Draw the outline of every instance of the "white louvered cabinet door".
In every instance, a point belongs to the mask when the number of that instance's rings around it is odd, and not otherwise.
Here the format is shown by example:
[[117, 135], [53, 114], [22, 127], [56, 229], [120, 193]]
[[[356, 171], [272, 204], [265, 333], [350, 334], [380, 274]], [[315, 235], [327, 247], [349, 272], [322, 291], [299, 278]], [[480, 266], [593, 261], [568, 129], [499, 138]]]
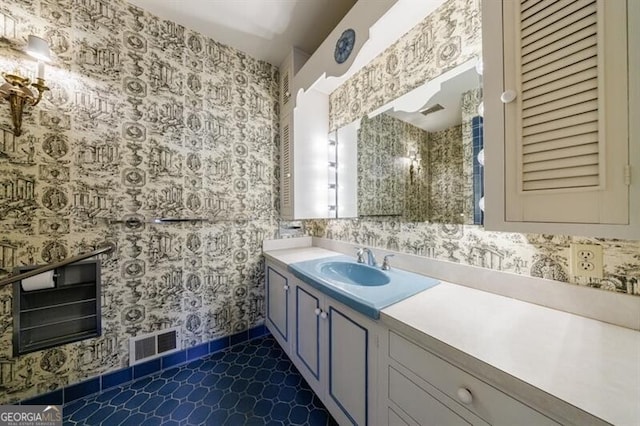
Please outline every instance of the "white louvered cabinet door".
[[280, 106], [281, 118], [292, 113], [295, 106], [295, 94], [296, 90], [294, 86], [294, 77], [306, 62], [310, 56], [301, 50], [296, 48], [292, 48], [289, 54], [279, 67], [280, 75]]
[[289, 66], [289, 68], [280, 68], [280, 95], [281, 113], [289, 113], [291, 110], [289, 103], [291, 99], [292, 93], [291, 94], [292, 86], [292, 71]]
[[293, 148], [293, 132], [294, 128], [293, 123], [293, 114], [289, 114], [282, 119], [280, 124], [280, 190], [280, 213], [282, 218], [286, 220], [293, 218], [293, 197], [294, 191], [293, 187], [294, 183], [293, 174]]
[[[503, 173], [504, 201], [503, 211], [492, 210], [504, 215], [504, 222], [574, 224], [626, 225], [630, 223], [630, 184], [629, 125], [629, 106], [627, 28], [627, 2], [623, 0], [502, 0], [503, 85], [501, 93], [491, 93], [492, 83], [487, 84], [485, 95], [502, 98], [494, 104], [503, 109], [504, 129], [502, 148], [504, 171], [493, 170], [488, 173]], [[486, 135], [485, 144], [495, 143], [496, 132]], [[493, 114], [485, 114], [486, 126], [492, 126]], [[499, 2], [485, 2], [494, 4], [486, 7], [483, 16]], [[493, 47], [485, 39], [485, 51]], [[491, 167], [490, 157], [487, 162], [487, 169]], [[485, 29], [483, 37], [492, 32]], [[545, 230], [539, 227], [531, 230]]]

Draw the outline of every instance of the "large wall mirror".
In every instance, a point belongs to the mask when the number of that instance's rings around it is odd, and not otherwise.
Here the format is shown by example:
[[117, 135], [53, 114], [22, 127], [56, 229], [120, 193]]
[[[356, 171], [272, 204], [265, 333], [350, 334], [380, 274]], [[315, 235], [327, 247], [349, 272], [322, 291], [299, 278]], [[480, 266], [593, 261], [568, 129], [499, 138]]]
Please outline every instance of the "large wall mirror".
[[483, 220], [483, 157], [481, 84], [482, 70], [481, 63], [473, 59], [446, 72], [335, 132], [330, 139], [337, 141], [338, 170], [337, 217], [393, 218], [408, 222], [421, 222], [481, 224]]

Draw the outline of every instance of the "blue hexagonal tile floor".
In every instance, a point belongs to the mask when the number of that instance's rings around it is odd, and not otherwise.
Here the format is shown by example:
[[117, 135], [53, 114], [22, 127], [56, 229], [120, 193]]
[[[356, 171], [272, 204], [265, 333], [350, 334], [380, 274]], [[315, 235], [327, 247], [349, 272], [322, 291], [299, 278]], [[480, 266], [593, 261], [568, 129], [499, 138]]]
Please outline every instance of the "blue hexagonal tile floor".
[[133, 425], [138, 426], [181, 425], [333, 425], [337, 424], [272, 337], [268, 336], [234, 346], [226, 350], [156, 374], [65, 405], [63, 411], [65, 425]]

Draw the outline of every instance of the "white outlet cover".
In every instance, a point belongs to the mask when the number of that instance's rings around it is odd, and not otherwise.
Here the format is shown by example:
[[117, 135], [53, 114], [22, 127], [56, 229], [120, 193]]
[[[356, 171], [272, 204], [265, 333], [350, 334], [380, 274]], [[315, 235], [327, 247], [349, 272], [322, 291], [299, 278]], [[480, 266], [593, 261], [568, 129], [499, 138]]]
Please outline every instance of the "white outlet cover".
[[572, 243], [570, 246], [570, 272], [574, 277], [594, 278], [603, 279], [603, 259], [602, 246], [598, 244], [578, 244]]

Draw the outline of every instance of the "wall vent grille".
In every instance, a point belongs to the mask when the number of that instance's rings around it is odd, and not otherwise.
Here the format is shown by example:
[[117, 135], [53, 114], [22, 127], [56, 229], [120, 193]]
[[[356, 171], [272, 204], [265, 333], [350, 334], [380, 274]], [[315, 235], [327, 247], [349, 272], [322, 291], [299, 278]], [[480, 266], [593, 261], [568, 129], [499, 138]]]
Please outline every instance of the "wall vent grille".
[[178, 328], [159, 330], [153, 333], [132, 337], [130, 340], [130, 366], [171, 353], [179, 350], [177, 346], [178, 340]]
[[444, 109], [444, 107], [440, 104], [436, 104], [421, 111], [419, 112], [424, 115], [426, 115], [425, 116], [436, 112]]

